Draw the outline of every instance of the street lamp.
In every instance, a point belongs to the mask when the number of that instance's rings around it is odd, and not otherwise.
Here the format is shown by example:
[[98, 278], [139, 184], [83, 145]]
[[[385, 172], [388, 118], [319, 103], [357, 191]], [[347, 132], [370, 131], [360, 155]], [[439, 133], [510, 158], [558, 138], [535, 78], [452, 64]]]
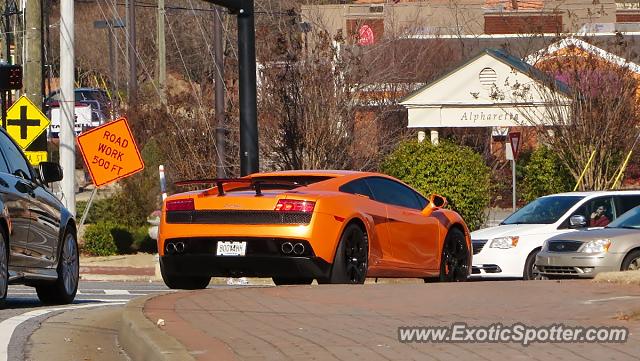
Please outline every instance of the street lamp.
[[107, 38], [109, 49], [109, 55], [112, 89], [112, 94], [118, 91], [117, 62], [115, 58], [116, 54], [114, 48], [113, 42], [113, 38], [116, 34], [112, 34], [112, 29], [120, 28], [124, 28], [125, 24], [123, 20], [119, 19], [115, 19], [111, 20], [104, 20], [94, 21], [94, 28], [99, 29], [110, 29], [107, 33]]
[[240, 171], [243, 176], [259, 171], [259, 156], [257, 114], [257, 105], [255, 39], [254, 0], [203, 0], [227, 8], [230, 13], [237, 16], [238, 30], [238, 49], [240, 124]]

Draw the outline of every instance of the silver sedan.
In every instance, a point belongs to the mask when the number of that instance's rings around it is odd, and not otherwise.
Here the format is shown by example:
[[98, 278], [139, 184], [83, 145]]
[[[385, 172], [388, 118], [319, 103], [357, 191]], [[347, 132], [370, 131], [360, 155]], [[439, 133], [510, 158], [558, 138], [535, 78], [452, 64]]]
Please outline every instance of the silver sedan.
[[[568, 277], [593, 278], [598, 272], [634, 270], [640, 270], [640, 206], [628, 211], [604, 228], [590, 229], [557, 235], [545, 241], [543, 246], [536, 259], [536, 267], [542, 276], [551, 278]], [[573, 216], [571, 220], [572, 225], [587, 224], [583, 216]]]

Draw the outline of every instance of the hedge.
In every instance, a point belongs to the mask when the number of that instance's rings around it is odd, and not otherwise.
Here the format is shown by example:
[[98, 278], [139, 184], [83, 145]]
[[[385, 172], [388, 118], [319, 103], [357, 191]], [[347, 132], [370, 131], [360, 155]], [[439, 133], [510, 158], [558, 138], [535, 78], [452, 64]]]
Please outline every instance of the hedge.
[[403, 181], [421, 192], [426, 196], [433, 193], [440, 194], [448, 199], [450, 208], [458, 212], [464, 219], [468, 226], [472, 230], [478, 229], [484, 224], [486, 207], [490, 204], [490, 170], [482, 156], [468, 147], [457, 145], [447, 141], [442, 141], [438, 146], [427, 142], [407, 141], [402, 143], [386, 158], [381, 167], [382, 171]]

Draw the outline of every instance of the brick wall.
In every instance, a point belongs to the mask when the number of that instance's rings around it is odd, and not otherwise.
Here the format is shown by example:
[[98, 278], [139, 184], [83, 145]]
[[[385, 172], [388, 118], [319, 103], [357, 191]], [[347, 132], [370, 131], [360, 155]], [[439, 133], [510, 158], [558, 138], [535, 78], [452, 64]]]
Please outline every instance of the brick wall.
[[562, 31], [562, 16], [558, 15], [519, 15], [484, 15], [485, 20], [484, 31], [487, 34], [504, 34], [527, 33], [554, 33]]
[[616, 22], [640, 22], [640, 12], [636, 13], [627, 13], [629, 12], [622, 13], [618, 12], [617, 14], [616, 12]]

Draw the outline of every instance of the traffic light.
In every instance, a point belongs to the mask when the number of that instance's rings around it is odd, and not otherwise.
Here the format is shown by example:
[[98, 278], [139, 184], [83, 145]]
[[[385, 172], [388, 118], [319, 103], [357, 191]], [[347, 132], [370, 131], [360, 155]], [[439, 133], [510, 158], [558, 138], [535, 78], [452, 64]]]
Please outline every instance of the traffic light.
[[18, 65], [14, 65], [0, 64], [0, 91], [19, 90], [22, 88], [22, 66]]

